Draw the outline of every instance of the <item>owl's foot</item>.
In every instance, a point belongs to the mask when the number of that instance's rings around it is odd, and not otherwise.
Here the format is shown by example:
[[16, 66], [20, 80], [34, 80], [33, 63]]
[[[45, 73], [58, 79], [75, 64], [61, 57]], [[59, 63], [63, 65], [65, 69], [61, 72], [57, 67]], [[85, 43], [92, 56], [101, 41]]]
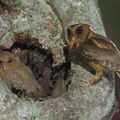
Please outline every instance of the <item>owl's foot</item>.
[[87, 83], [79, 86], [83, 87], [86, 87], [91, 86], [90, 81], [88, 80], [83, 79], [81, 81], [85, 82]]

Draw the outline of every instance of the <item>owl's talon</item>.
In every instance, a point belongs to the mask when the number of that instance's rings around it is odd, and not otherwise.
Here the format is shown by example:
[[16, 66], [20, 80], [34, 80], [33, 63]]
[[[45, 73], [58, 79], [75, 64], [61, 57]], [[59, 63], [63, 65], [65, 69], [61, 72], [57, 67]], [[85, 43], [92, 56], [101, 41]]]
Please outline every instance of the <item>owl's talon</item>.
[[87, 83], [79, 86], [83, 87], [86, 87], [91, 86], [90, 82], [87, 80], [82, 79], [81, 81], [85, 82]]

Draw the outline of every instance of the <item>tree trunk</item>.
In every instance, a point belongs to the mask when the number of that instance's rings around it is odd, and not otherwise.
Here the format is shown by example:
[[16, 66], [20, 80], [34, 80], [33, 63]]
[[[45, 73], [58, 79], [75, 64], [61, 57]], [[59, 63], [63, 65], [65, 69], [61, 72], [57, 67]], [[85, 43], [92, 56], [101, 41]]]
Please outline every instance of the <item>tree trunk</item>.
[[[71, 65], [70, 76], [66, 79], [71, 81], [67, 91], [57, 98], [51, 98], [41, 102], [28, 101], [22, 100], [12, 93], [1, 80], [0, 83], [0, 91], [1, 89], [0, 96], [1, 100], [0, 101], [0, 119], [3, 120], [103, 120], [107, 120], [111, 117], [111, 113], [115, 111], [114, 107], [116, 102], [115, 100], [114, 77], [111, 71], [106, 72], [104, 76], [98, 84], [94, 85], [90, 88], [86, 87], [80, 87], [81, 84], [80, 79], [90, 79], [93, 75], [94, 71], [86, 64], [83, 59], [74, 53], [71, 53], [70, 55]], [[6, 5], [10, 6], [10, 8], [5, 10], [0, 16], [0, 33], [1, 41], [0, 41], [2, 45], [9, 46], [13, 44], [13, 33], [18, 31], [18, 33], [22, 32], [38, 38], [40, 43], [42, 43], [44, 48], [53, 48], [57, 47], [60, 51], [53, 50], [52, 52], [56, 60], [55, 64], [64, 63], [65, 57], [63, 51], [63, 47], [67, 45], [68, 43], [66, 36], [66, 28], [72, 24], [81, 23], [89, 24], [96, 32], [100, 34], [105, 35], [104, 29], [98, 9], [95, 4], [93, 0], [33, 0], [8, 0], [4, 1]]]

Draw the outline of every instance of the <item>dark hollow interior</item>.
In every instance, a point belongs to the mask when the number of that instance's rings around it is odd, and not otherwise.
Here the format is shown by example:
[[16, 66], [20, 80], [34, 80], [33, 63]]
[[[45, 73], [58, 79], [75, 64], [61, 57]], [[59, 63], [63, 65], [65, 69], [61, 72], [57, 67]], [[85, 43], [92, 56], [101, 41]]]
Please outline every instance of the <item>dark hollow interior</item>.
[[[64, 63], [60, 64], [57, 65], [53, 67], [52, 65], [54, 62], [53, 55], [51, 51], [42, 47], [42, 44], [40, 44], [38, 39], [34, 38], [29, 35], [22, 33], [15, 33], [14, 38], [14, 44], [9, 48], [11, 49], [0, 48], [5, 51], [7, 51], [5, 50], [15, 53], [13, 52], [17, 51], [17, 54], [23, 63], [31, 69], [35, 77], [38, 82], [38, 84], [41, 84], [45, 92], [45, 97], [52, 96], [57, 97], [61, 95], [63, 90], [61, 89], [67, 89], [63, 92], [67, 91], [68, 86], [70, 82], [70, 81], [63, 85], [59, 84], [60, 82], [65, 81], [66, 81], [69, 75], [69, 71], [71, 66], [69, 59], [69, 54], [67, 48], [63, 48], [64, 54], [64, 56], [66, 60]], [[22, 93], [26, 91], [27, 90], [21, 91], [23, 90], [18, 90], [13, 87], [12, 92], [18, 95], [18, 97], [21, 97]], [[55, 87], [59, 87], [58, 90], [54, 90], [58, 88]]]

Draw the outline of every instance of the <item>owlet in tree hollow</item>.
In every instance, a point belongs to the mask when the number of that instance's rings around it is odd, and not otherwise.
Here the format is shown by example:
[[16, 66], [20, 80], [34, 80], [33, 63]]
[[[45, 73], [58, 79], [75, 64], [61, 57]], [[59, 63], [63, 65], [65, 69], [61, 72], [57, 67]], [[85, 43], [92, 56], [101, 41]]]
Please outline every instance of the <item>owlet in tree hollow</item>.
[[18, 58], [15, 54], [5, 51], [0, 51], [0, 76], [4, 82], [5, 82], [9, 89], [10, 88], [12, 91], [12, 88], [17, 88], [15, 89], [26, 91], [26, 94], [31, 96], [31, 95], [35, 97], [37, 99], [41, 98], [40, 99], [44, 97], [44, 92], [42, 87], [36, 80], [31, 70], [20, 61], [19, 56]]
[[68, 39], [70, 43], [69, 45], [69, 49], [74, 48], [76, 48], [78, 52], [82, 55], [85, 60], [96, 72], [95, 76], [93, 76], [93, 78], [89, 80], [81, 80], [87, 83], [85, 84], [80, 86], [87, 86], [92, 85], [98, 82], [102, 76], [105, 71], [110, 69], [115, 70], [119, 77], [120, 75], [120, 52], [115, 45], [111, 40], [101, 35], [96, 33], [89, 25], [85, 24], [76, 24], [71, 26], [67, 28]]

